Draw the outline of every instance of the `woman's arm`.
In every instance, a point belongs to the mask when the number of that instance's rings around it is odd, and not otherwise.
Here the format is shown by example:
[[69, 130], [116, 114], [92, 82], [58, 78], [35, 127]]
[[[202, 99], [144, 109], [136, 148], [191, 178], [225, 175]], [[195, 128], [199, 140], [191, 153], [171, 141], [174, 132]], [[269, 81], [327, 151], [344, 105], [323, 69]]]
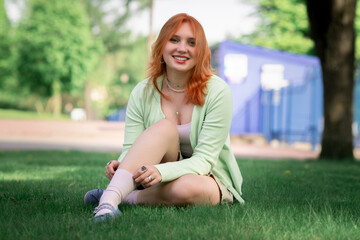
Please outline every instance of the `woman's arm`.
[[143, 110], [141, 101], [143, 101], [136, 92], [137, 88], [135, 88], [130, 95], [130, 96], [127, 107], [126, 114], [125, 127], [125, 131], [124, 142], [122, 152], [118, 159], [121, 163], [122, 160], [125, 156], [132, 145], [135, 141], [145, 129], [144, 123]]
[[[191, 158], [176, 162], [172, 162], [155, 165], [161, 174], [163, 182], [171, 181], [185, 174], [192, 174], [205, 175], [209, 174], [212, 168], [217, 162], [222, 149], [228, 136], [231, 123], [232, 113], [232, 99], [230, 87], [222, 85], [224, 87], [220, 90], [216, 89], [213, 93], [209, 91], [208, 98], [208, 102], [206, 102], [204, 106], [206, 112], [198, 138], [198, 141]], [[198, 124], [196, 121], [191, 124]]]

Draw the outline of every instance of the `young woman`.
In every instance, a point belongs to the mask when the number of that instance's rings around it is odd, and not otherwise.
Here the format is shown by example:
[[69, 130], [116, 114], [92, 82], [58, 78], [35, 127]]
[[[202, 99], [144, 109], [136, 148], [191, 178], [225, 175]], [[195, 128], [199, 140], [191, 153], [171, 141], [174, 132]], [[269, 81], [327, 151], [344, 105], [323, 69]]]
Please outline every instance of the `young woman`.
[[236, 201], [244, 202], [241, 196], [242, 176], [230, 146], [229, 132], [232, 114], [232, 99], [230, 89], [223, 80], [212, 74], [210, 59], [211, 55], [203, 28], [197, 20], [186, 14], [177, 14], [168, 20], [163, 27], [153, 47], [152, 60], [149, 65], [148, 78], [137, 85], [132, 91], [127, 108], [124, 147], [118, 161], [111, 161], [107, 164], [105, 174], [111, 181], [104, 192], [100, 189], [88, 192], [85, 196], [85, 203], [97, 203], [97, 199], [101, 196], [98, 207], [94, 210], [95, 220], [102, 220], [122, 214], [118, 209], [118, 205], [123, 202], [136, 204], [165, 205], [215, 204]]

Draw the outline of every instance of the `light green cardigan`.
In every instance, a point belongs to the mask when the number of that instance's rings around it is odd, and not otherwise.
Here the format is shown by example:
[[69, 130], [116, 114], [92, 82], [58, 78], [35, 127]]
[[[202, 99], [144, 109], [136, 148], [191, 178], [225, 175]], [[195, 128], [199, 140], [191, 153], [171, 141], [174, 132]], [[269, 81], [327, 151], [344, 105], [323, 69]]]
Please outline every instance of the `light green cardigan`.
[[[191, 145], [194, 151], [192, 157], [179, 161], [155, 165], [162, 177], [162, 182], [166, 182], [174, 180], [186, 174], [208, 175], [210, 172], [220, 179], [220, 180], [240, 203], [244, 203], [241, 194], [242, 177], [237, 163], [233, 153], [230, 147], [230, 142], [229, 131], [231, 123], [232, 113], [232, 98], [230, 89], [226, 83], [220, 78], [213, 75], [209, 80], [207, 86], [207, 95], [203, 106], [195, 105], [192, 115], [190, 135]], [[118, 160], [121, 161], [125, 156], [133, 143], [142, 132], [147, 128], [165, 117], [161, 108], [161, 96], [151, 84], [147, 89], [148, 78], [138, 84], [131, 93], [127, 108], [126, 117], [125, 138], [122, 153]], [[162, 86], [162, 76], [157, 80], [160, 90]]]

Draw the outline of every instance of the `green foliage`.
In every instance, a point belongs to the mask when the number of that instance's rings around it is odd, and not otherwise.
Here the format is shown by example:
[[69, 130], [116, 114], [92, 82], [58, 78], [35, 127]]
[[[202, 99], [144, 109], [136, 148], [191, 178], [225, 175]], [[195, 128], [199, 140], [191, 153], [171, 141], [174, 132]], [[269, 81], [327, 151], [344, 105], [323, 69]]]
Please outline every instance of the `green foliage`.
[[[123, 0], [119, 1], [105, 0], [84, 0], [74, 2], [70, 0], [61, 1], [29, 0], [22, 14], [22, 19], [18, 25], [1, 27], [0, 36], [0, 80], [0, 107], [44, 111], [48, 111], [57, 106], [69, 103], [75, 107], [84, 107], [85, 100], [84, 85], [90, 86], [90, 93], [99, 91], [104, 93], [101, 99], [93, 100], [91, 104], [98, 117], [103, 118], [112, 110], [126, 105], [131, 90], [135, 84], [144, 78], [146, 62], [146, 39], [142, 37], [134, 40], [130, 36], [130, 31], [125, 27], [130, 15], [147, 8], [147, 2], [142, 0]], [[5, 9], [0, 7], [0, 19], [6, 19], [2, 24], [8, 24]], [[120, 80], [121, 76], [128, 76], [128, 82], [124, 83]], [[136, 9], [129, 7], [132, 2], [137, 3]], [[4, 8], [4, 0], [0, 0], [0, 4]]]
[[264, 46], [264, 47], [281, 50], [302, 54], [314, 55], [314, 45], [309, 35], [309, 26], [307, 17], [305, 1], [303, 0], [260, 0], [257, 6], [257, 15], [261, 16], [261, 21], [258, 27], [254, 32], [239, 39], [241, 41], [248, 44]]
[[6, 151], [0, 153], [0, 210], [2, 214], [0, 221], [0, 230], [2, 239], [278, 239], [358, 239], [360, 223], [358, 215], [360, 208], [360, 197], [359, 186], [360, 166], [358, 162], [344, 163], [310, 161], [306, 162], [290, 161], [237, 159], [244, 177], [243, 190], [245, 205], [235, 204], [231, 205], [180, 207], [158, 207], [119, 205], [124, 215], [114, 221], [98, 224], [89, 221], [93, 207], [83, 205], [83, 197], [86, 191], [95, 188], [104, 188], [110, 182], [104, 177], [103, 167], [109, 159], [115, 159], [119, 154], [88, 153], [69, 151]]
[[[274, 49], [282, 50], [297, 53], [311, 55], [315, 55], [314, 45], [310, 37], [309, 24], [306, 9], [306, 5], [304, 0], [262, 0], [256, 1], [246, 0], [253, 4], [257, 4], [257, 9], [256, 14], [260, 17], [261, 21], [256, 30], [251, 34], [241, 37], [239, 40], [245, 43], [249, 44], [262, 46]], [[357, 4], [355, 22], [355, 27], [356, 35], [360, 36], [360, 4]], [[360, 58], [360, 38], [356, 37], [356, 58], [358, 62]]]
[[6, 13], [3, 0], [0, 0], [0, 71], [0, 108], [9, 108], [23, 110], [30, 110], [34, 111], [36, 108], [33, 99], [35, 98], [31, 94], [28, 88], [23, 86], [18, 80], [17, 73], [18, 49], [17, 50], [18, 42], [18, 35], [16, 26], [11, 25]]
[[113, 53], [118, 51], [127, 46], [127, 42], [126, 41], [130, 35], [130, 31], [124, 27], [127, 21], [131, 15], [130, 10], [130, 4], [133, 0], [122, 0], [118, 1], [104, 0], [82, 0], [82, 2], [85, 7], [87, 13], [90, 20], [91, 28], [94, 35], [101, 40], [105, 47], [107, 53]]
[[5, 2], [4, 0], [0, 0], [0, 20], [1, 28], [0, 28], [1, 30], [3, 26], [4, 27], [11, 25], [9, 23], [9, 20], [6, 13], [5, 6]]
[[359, 64], [360, 58], [360, 4], [358, 3], [357, 2], [356, 11], [356, 15], [354, 21], [355, 21], [354, 24], [356, 37], [355, 42], [355, 57], [358, 64]]
[[145, 78], [147, 58], [147, 37], [140, 36], [133, 40], [128, 40], [128, 48], [123, 48], [117, 52], [112, 54], [108, 53], [101, 58], [100, 65], [93, 72], [88, 79], [91, 85], [92, 91], [96, 91], [103, 94], [103, 98], [101, 99], [92, 101], [92, 106], [99, 117], [103, 118], [110, 114], [111, 112], [127, 105], [128, 100], [131, 91], [136, 84]]
[[0, 89], [12, 88], [16, 85], [15, 76], [15, 71], [16, 51], [15, 47], [13, 43], [15, 40], [15, 34], [14, 30], [10, 24], [6, 14], [4, 0], [0, 0], [0, 40], [1, 38], [0, 45]]
[[[75, 107], [84, 107], [85, 99], [84, 87], [85, 83], [90, 86], [90, 93], [100, 90], [105, 93], [103, 99], [92, 101], [92, 106], [98, 117], [103, 118], [112, 110], [126, 105], [130, 92], [136, 83], [144, 78], [147, 59], [146, 38], [142, 37], [135, 39], [130, 38], [130, 31], [125, 26], [130, 16], [148, 7], [148, 2], [144, 0], [123, 0], [119, 1], [105, 0], [88, 0], [74, 1], [68, 0], [62, 1], [30, 0], [25, 2], [26, 8], [18, 25], [0, 29], [0, 80], [0, 107], [41, 111], [48, 111], [56, 105], [70, 103]], [[5, 15], [5, 9], [0, 9], [0, 19]], [[121, 82], [124, 76], [128, 76], [128, 83]]]
[[84, 82], [88, 74], [97, 62], [97, 55], [101, 49], [101, 45], [95, 43], [91, 35], [88, 19], [82, 5], [75, 1], [68, 0], [60, 1], [32, 0], [28, 2], [28, 13], [22, 20], [19, 27], [19, 59], [18, 63], [19, 79], [22, 85], [30, 88], [31, 92], [36, 93], [42, 96], [53, 96], [55, 90], [53, 87], [55, 82], [59, 82], [61, 92], [70, 91], [76, 89], [83, 88]]
[[[0, 34], [0, 40], [1, 38], [0, 45], [0, 89], [11, 89], [16, 86], [16, 66], [17, 52], [15, 47], [13, 43], [15, 41], [14, 30], [8, 24], [5, 28], [1, 27]], [[0, 23], [0, 24], [4, 25], [4, 23]]]
[[[148, 7], [148, 2], [141, 0], [123, 0], [119, 1], [101, 0], [82, 0], [90, 20], [93, 35], [103, 43], [106, 49], [106, 53], [100, 57], [100, 63], [92, 73], [88, 76], [88, 83], [92, 93], [99, 93], [99, 99], [92, 99], [91, 104], [92, 109], [95, 113], [97, 118], [103, 118], [113, 111], [126, 105], [131, 91], [135, 84], [144, 78], [147, 59], [146, 55], [147, 51], [147, 38], [140, 36], [134, 39], [130, 36], [131, 31], [126, 28], [126, 23], [130, 16]], [[130, 11], [130, 3], [133, 3]]]
[[123, 107], [127, 105], [128, 100], [131, 91], [135, 86], [139, 82], [145, 78], [146, 67], [147, 59], [147, 37], [139, 36], [131, 45], [128, 49], [125, 49], [119, 53], [120, 67], [117, 72], [116, 76], [110, 84], [109, 89], [109, 96], [108, 100], [110, 105], [110, 109], [114, 110]]
[[21, 94], [16, 94], [12, 92], [7, 89], [4, 89], [0, 90], [0, 108], [7, 109], [14, 109], [31, 111], [35, 111], [36, 109], [32, 100], [31, 97]]

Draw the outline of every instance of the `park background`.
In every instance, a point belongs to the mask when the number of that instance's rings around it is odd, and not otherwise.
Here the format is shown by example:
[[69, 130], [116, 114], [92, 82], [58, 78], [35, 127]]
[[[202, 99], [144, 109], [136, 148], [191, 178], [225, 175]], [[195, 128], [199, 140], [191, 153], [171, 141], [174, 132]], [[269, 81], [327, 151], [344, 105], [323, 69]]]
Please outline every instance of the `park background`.
[[[68, 119], [73, 112], [73, 120], [104, 121], [124, 121], [127, 102], [132, 89], [137, 83], [145, 78], [151, 45], [164, 22], [173, 15], [179, 12], [187, 12], [197, 17], [204, 27], [213, 55], [212, 64], [216, 73], [226, 80], [232, 88], [234, 96], [244, 96], [251, 86], [239, 83], [231, 84], [226, 73], [231, 71], [239, 76], [243, 70], [234, 64], [226, 64], [226, 56], [219, 59], [218, 54], [220, 48], [227, 42], [242, 44], [249, 47], [263, 48], [263, 53], [256, 53], [265, 56], [270, 51], [288, 54], [299, 61], [307, 56], [316, 60], [314, 43], [310, 36], [309, 24], [304, 1], [244, 1], [228, 0], [224, 2], [216, 1], [183, 1], [179, 4], [172, 0], [146, 1], [78, 1], [74, 3], [48, 3], [40, 1], [4, 0], [0, 4], [2, 18], [0, 69], [1, 76], [0, 91], [1, 118], [18, 118], [12, 110], [25, 111], [24, 118], [37, 118], [43, 114], [51, 114], [54, 119]], [[292, 105], [294, 97], [287, 98], [283, 93], [295, 85], [294, 81], [288, 86], [270, 91], [261, 91], [254, 97], [263, 102], [266, 96], [270, 102], [281, 98], [280, 108], [271, 104], [258, 103], [257, 108], [244, 106], [254, 104], [253, 97], [233, 97], [234, 111], [231, 132], [233, 142], [249, 144], [257, 144], [281, 148], [288, 147], [313, 152], [312, 156], [321, 151], [321, 137], [324, 127], [321, 67], [317, 62], [318, 86], [311, 95], [302, 95], [297, 97], [298, 104]], [[359, 144], [360, 106], [360, 87], [357, 83], [357, 70], [354, 76], [353, 116], [347, 116], [353, 119], [352, 131], [355, 147]], [[283, 64], [280, 66], [293, 73], [287, 78], [295, 78], [306, 73], [298, 72]], [[3, 132], [2, 140], [17, 136], [21, 131]], [[299, 109], [304, 100], [310, 101], [303, 111], [295, 111], [291, 109]], [[260, 82], [261, 75], [248, 79], [244, 82]], [[360, 32], [359, 18], [355, 16], [355, 31]], [[309, 123], [294, 120], [308, 117]], [[32, 117], [26, 117], [29, 112], [37, 113]], [[313, 78], [299, 81], [314, 82]], [[3, 122], [3, 129], [11, 129]], [[286, 63], [289, 58], [283, 57], [282, 61]], [[26, 141], [32, 140], [28, 134]], [[248, 65], [257, 71], [263, 71]], [[256, 129], [248, 125], [257, 125]], [[360, 43], [357, 38], [356, 47]], [[356, 60], [360, 53], [356, 52]], [[242, 87], [242, 91], [234, 90]], [[265, 63], [272, 62], [267, 59]]]
[[[1, 78], [0, 87], [0, 106], [2, 119], [20, 118], [37, 119], [41, 116], [52, 116], [51, 119], [69, 119], [72, 112], [74, 120], [103, 121], [124, 121], [127, 102], [131, 90], [137, 83], [145, 78], [151, 45], [164, 22], [173, 15], [179, 12], [187, 12], [197, 17], [204, 27], [213, 55], [213, 65], [215, 73], [227, 80], [223, 65], [226, 57], [218, 60], [217, 51], [225, 42], [233, 42], [250, 47], [263, 48], [264, 56], [270, 51], [287, 53], [300, 60], [306, 55], [315, 59], [315, 47], [310, 35], [309, 25], [304, 1], [244, 1], [228, 0], [224, 2], [218, 1], [183, 1], [179, 4], [172, 0], [146, 1], [78, 1], [74, 3], [46, 3], [41, 1], [3, 0], [0, 5], [2, 18], [0, 69]], [[324, 122], [322, 111], [322, 97], [321, 70], [318, 69], [320, 86], [311, 96], [305, 95], [299, 96], [297, 105], [289, 105], [292, 99], [287, 99], [282, 90], [290, 89], [292, 85], [279, 91], [262, 91], [257, 98], [263, 100], [268, 95], [269, 100], [281, 97], [282, 107], [271, 106], [267, 111], [263, 110], [264, 104], [258, 104], [257, 109], [249, 109], [245, 105], [254, 104], [252, 99], [242, 99], [233, 97], [234, 107], [234, 115], [231, 132], [233, 143], [276, 147], [281, 151], [285, 148], [306, 151], [304, 158], [317, 156], [321, 149], [321, 138]], [[11, 147], [6, 142], [18, 143], [19, 148], [31, 147], [24, 142], [36, 141], [36, 131], [21, 138], [22, 129], [11, 131], [4, 121], [1, 139], [3, 148]], [[360, 86], [354, 84], [353, 127], [354, 147], [358, 146], [358, 126], [360, 122]], [[316, 108], [294, 114], [302, 103], [302, 99], [316, 99]], [[243, 84], [232, 85], [233, 96], [245, 95], [249, 86]], [[282, 119], [290, 119], [312, 118], [311, 123], [293, 123]], [[356, 32], [360, 31], [358, 16], [355, 20]], [[261, 81], [259, 75], [247, 82]], [[257, 129], [245, 129], [247, 125], [256, 125]], [[54, 141], [56, 133], [49, 133]], [[293, 70], [293, 75], [302, 75]], [[242, 88], [242, 93], [233, 89]], [[259, 111], [258, 115], [254, 115], [253, 111]], [[312, 108], [310, 102], [306, 109]], [[283, 63], [288, 60], [284, 56]], [[25, 126], [22, 122], [17, 125]], [[354, 153], [357, 158], [356, 147]], [[321, 68], [319, 62], [317, 68]]]
[[[196, 17], [203, 25], [212, 50], [225, 41], [277, 52], [316, 57], [315, 43], [312, 39], [306, 8], [306, 2], [302, 0], [210, 0], [184, 1], [162, 0], [80, 0], [76, 1], [16, 0], [0, 0], [0, 172], [0, 194], [2, 218], [1, 223], [2, 239], [49, 238], [83, 238], [92, 239], [121, 237], [127, 239], [144, 237], [154, 239], [164, 236], [173, 239], [212, 239], [320, 239], [359, 239], [359, 187], [360, 165], [347, 153], [315, 161], [320, 151], [318, 144], [315, 150], [307, 143], [267, 142], [262, 135], [232, 136], [233, 148], [239, 147], [248, 152], [238, 152], [238, 162], [245, 180], [243, 189], [246, 205], [186, 208], [157, 208], [122, 206], [128, 213], [124, 218], [108, 225], [89, 225], [91, 208], [82, 205], [82, 196], [88, 189], [106, 186], [107, 182], [103, 175], [103, 167], [109, 159], [115, 159], [120, 151], [123, 138], [123, 122], [107, 121], [125, 109], [131, 89], [140, 81], [144, 80], [151, 42], [155, 39], [160, 26], [171, 16], [179, 12], [186, 12]], [[359, 110], [356, 104], [357, 85], [353, 84], [350, 89], [354, 91], [352, 110], [355, 115], [345, 114], [344, 118], [352, 123], [356, 121]], [[355, 34], [360, 33], [360, 10], [357, 4], [355, 20]], [[354, 65], [357, 69], [360, 52], [356, 50]], [[357, 82], [356, 70], [352, 79]], [[356, 135], [351, 132], [353, 139], [356, 144]], [[360, 46], [358, 37], [354, 45]], [[292, 161], [299, 158], [306, 161]]]

